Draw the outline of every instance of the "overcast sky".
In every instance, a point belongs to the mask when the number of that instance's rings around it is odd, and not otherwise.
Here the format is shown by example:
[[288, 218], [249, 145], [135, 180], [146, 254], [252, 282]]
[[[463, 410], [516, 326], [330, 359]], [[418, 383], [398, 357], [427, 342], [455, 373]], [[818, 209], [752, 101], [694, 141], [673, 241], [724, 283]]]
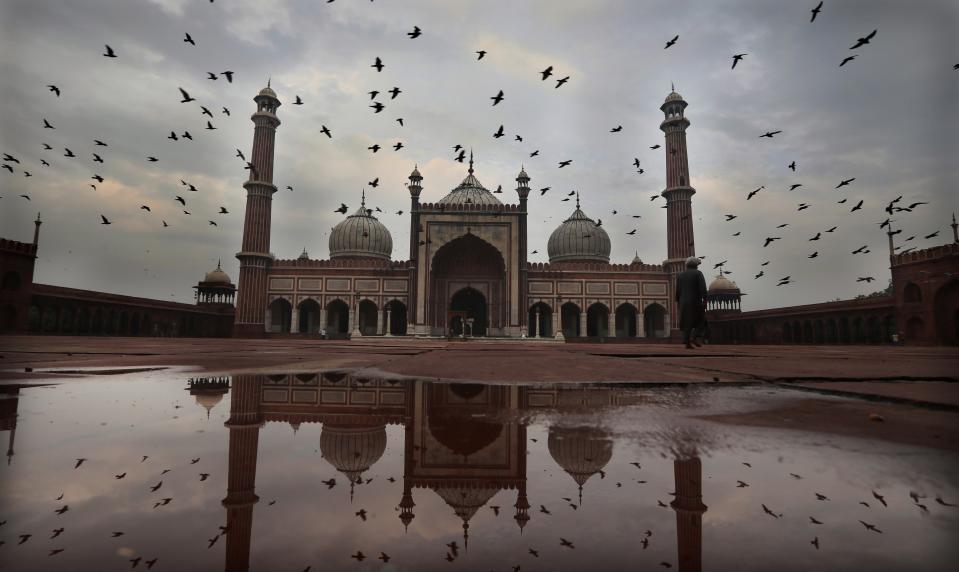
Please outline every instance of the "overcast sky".
[[[637, 252], [645, 262], [659, 263], [666, 257], [663, 199], [649, 200], [665, 186], [663, 142], [659, 107], [673, 83], [689, 104], [687, 134], [697, 250], [711, 279], [713, 264], [726, 259], [749, 310], [843, 298], [883, 288], [888, 278], [886, 235], [878, 228], [887, 202], [903, 194], [902, 204], [929, 203], [895, 215], [898, 246], [924, 248], [951, 240], [950, 213], [959, 208], [959, 70], [959, 4], [946, 0], [826, 0], [817, 21], [809, 23], [814, 1], [716, 0], [700, 1], [574, 0], [239, 0], [1, 0], [0, 16], [0, 151], [20, 159], [13, 172], [0, 171], [0, 236], [29, 241], [37, 211], [43, 214], [37, 282], [189, 302], [194, 284], [222, 258], [224, 269], [236, 280], [245, 200], [243, 163], [234, 150], [250, 155], [252, 98], [270, 77], [282, 103], [277, 137], [271, 250], [280, 258], [295, 258], [304, 246], [313, 258], [326, 258], [329, 229], [343, 217], [331, 211], [342, 202], [356, 210], [362, 188], [393, 235], [393, 259], [408, 259], [408, 221], [409, 197], [403, 183], [416, 163], [424, 177], [423, 201], [438, 201], [465, 176], [465, 166], [453, 160], [456, 143], [475, 150], [477, 176], [490, 190], [503, 185], [502, 201], [516, 203], [515, 176], [524, 164], [535, 189], [530, 201], [530, 260], [545, 261], [547, 236], [573, 210], [564, 193], [579, 189], [586, 214], [601, 219], [612, 239], [612, 262], [629, 262]], [[387, 107], [377, 115], [369, 106], [371, 89]], [[171, 130], [192, 133], [194, 141], [166, 139]], [[848, 48], [876, 28], [876, 37], [858, 50]], [[206, 75], [234, 70], [234, 83]], [[813, 243], [807, 239], [833, 226], [838, 230]], [[199, 101], [180, 104], [179, 86]], [[555, 76], [541, 82], [539, 72], [552, 65]], [[501, 89], [506, 99], [494, 108], [490, 99]], [[378, 56], [386, 66], [379, 74], [370, 66]], [[417, 40], [406, 37], [415, 25], [423, 31]], [[736, 53], [747, 54], [734, 70], [730, 66]], [[871, 286], [855, 281], [866, 275], [878, 279]], [[569, 75], [571, 80], [557, 90], [555, 79]], [[184, 196], [189, 217], [173, 198]], [[119, 57], [102, 57], [108, 43]], [[387, 91], [395, 86], [403, 91], [393, 100]], [[775, 287], [788, 274], [796, 283]], [[783, 237], [764, 249], [765, 237]], [[491, 137], [502, 123], [506, 137]], [[747, 203], [747, 192], [766, 186]], [[849, 254], [867, 244], [869, 254]], [[772, 140], [758, 135], [781, 129]], [[115, 224], [99, 225], [101, 213]], [[645, 174], [631, 167], [638, 157]], [[840, 191], [838, 182], [856, 178]]]

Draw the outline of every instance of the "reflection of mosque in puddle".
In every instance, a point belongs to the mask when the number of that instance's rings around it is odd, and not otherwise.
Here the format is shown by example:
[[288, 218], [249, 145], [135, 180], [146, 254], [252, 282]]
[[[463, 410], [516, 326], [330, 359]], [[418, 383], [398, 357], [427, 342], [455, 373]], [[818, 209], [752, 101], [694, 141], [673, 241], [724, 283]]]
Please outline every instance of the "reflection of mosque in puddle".
[[[230, 431], [228, 489], [223, 505], [227, 510], [226, 571], [244, 571], [249, 569], [253, 508], [259, 499], [255, 493], [256, 464], [259, 430], [266, 422], [289, 422], [295, 430], [303, 423], [323, 423], [319, 447], [324, 458], [349, 480], [352, 488], [385, 452], [387, 441], [386, 424], [401, 424], [405, 427], [403, 490], [398, 506], [401, 525], [408, 528], [415, 519], [416, 489], [429, 489], [436, 493], [462, 521], [464, 546], [469, 544], [469, 520], [500, 490], [516, 491], [513, 518], [520, 533], [531, 518], [527, 496], [527, 437], [522, 415], [535, 411], [586, 412], [602, 406], [625, 405], [639, 400], [633, 393], [618, 389], [588, 389], [460, 384], [358, 378], [338, 371], [306, 374], [233, 376], [230, 418], [225, 424]], [[679, 571], [698, 571], [701, 567], [701, 518], [706, 509], [701, 500], [701, 464], [694, 452], [674, 461], [675, 497], [671, 505], [676, 512]], [[612, 457], [613, 441], [601, 428], [583, 426], [551, 426], [548, 433], [549, 456], [582, 488], [592, 476], [602, 471]]]
[[7, 386], [0, 386], [0, 431], [8, 431], [8, 446], [6, 454], [8, 465], [11, 463], [14, 453], [14, 444], [16, 432], [20, 386], [12, 385]]

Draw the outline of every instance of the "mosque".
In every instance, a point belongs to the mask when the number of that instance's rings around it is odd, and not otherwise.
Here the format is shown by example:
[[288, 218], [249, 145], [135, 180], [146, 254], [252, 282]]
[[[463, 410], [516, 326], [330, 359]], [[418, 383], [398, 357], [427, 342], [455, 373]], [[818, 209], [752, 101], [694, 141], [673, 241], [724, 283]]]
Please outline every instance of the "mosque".
[[503, 204], [479, 179], [471, 156], [464, 180], [439, 200], [421, 202], [424, 178], [416, 167], [409, 176], [409, 260], [394, 260], [392, 234], [362, 201], [359, 208], [334, 227], [329, 237], [329, 260], [313, 260], [305, 252], [295, 259], [276, 259], [270, 253], [270, 238], [274, 145], [280, 102], [269, 85], [254, 98], [258, 108], [252, 117], [255, 127], [245, 218], [234, 329], [234, 336], [259, 337], [269, 334], [314, 334], [323, 332], [332, 337], [385, 335], [443, 336], [469, 334], [474, 336], [563, 338], [582, 337], [669, 337], [678, 320], [672, 297], [673, 276], [683, 269], [683, 259], [694, 254], [693, 225], [685, 134], [689, 122], [683, 113], [687, 103], [673, 90], [662, 105], [667, 169], [665, 197], [668, 226], [668, 258], [660, 264], [646, 264], [638, 258], [627, 264], [610, 263], [611, 240], [605, 229], [586, 214], [577, 197], [575, 210], [553, 232], [548, 241], [549, 264], [527, 261], [530, 177], [522, 168], [516, 178], [517, 204]]

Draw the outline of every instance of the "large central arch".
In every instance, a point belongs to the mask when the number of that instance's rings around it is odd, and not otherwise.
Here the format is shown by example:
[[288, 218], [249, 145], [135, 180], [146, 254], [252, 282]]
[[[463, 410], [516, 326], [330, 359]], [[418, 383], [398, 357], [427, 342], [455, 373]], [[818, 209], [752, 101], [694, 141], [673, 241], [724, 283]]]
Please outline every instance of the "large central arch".
[[[450, 325], [455, 312], [469, 311], [479, 312], [478, 298], [472, 294], [467, 308], [453, 310], [453, 296], [468, 290], [473, 291], [483, 299], [485, 316], [470, 315], [474, 320], [474, 335], [504, 335], [507, 322], [507, 297], [506, 268], [503, 256], [495, 247], [474, 235], [468, 234], [443, 245], [433, 256], [430, 268], [428, 317], [427, 321], [435, 333], [451, 334]], [[457, 304], [467, 304], [462, 299]]]
[[447, 325], [449, 333], [453, 335], [462, 335], [465, 321], [471, 318], [473, 319], [472, 330], [467, 332], [474, 336], [487, 336], [487, 321], [488, 311], [486, 298], [477, 290], [471, 287], [467, 287], [457, 291], [451, 298], [449, 310], [450, 321]]

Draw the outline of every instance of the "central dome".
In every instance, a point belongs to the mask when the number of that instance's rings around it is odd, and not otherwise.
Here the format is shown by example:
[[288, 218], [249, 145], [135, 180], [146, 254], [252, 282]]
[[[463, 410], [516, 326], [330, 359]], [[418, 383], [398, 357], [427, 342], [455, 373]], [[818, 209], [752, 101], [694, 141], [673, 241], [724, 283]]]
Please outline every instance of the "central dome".
[[385, 226], [372, 215], [370, 210], [365, 208], [365, 192], [360, 208], [354, 213], [339, 223], [332, 229], [329, 239], [330, 259], [345, 257], [359, 257], [378, 258], [390, 260], [393, 246], [391, 234]]
[[204, 282], [209, 283], [231, 284], [231, 278], [222, 270], [219, 260], [216, 269], [206, 273], [204, 278]]
[[576, 209], [550, 236], [547, 247], [550, 262], [583, 261], [608, 263], [611, 249], [610, 239], [606, 231], [583, 213], [579, 206], [578, 196]]
[[488, 205], [501, 205], [502, 203], [487, 189], [482, 184], [474, 175], [472, 155], [471, 155], [467, 177], [454, 189], [438, 202], [438, 204], [453, 205], [473, 204]]

